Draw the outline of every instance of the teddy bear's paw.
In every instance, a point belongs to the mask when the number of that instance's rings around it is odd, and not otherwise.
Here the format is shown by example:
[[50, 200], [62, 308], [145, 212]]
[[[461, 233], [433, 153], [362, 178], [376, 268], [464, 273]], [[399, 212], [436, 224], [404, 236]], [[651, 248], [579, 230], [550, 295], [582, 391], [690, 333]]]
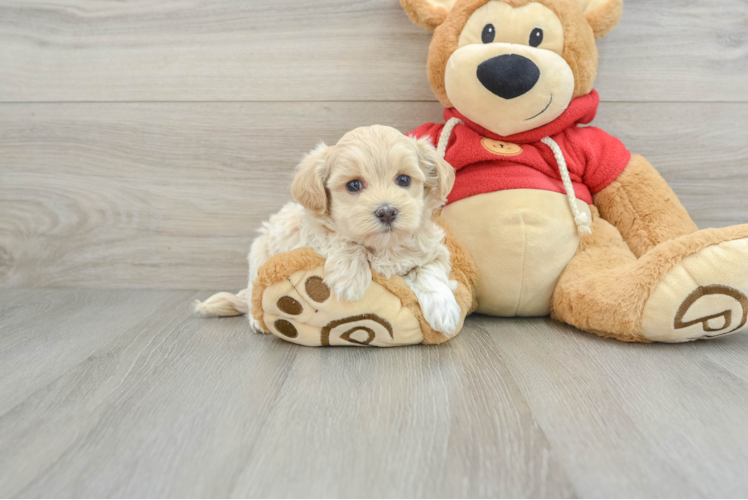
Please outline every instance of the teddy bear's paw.
[[360, 300], [353, 302], [339, 299], [324, 280], [324, 268], [320, 266], [314, 269], [297, 271], [284, 280], [268, 286], [262, 294], [262, 319], [270, 333], [290, 342], [308, 346], [377, 346], [382, 347], [423, 343], [423, 335], [419, 321], [409, 309], [402, 306], [400, 299], [376, 282], [372, 282]]
[[668, 272], [655, 288], [646, 303], [642, 320], [643, 336], [649, 340], [659, 342], [686, 342], [701, 339], [710, 339], [748, 330], [748, 239], [739, 239], [708, 247], [684, 259]]

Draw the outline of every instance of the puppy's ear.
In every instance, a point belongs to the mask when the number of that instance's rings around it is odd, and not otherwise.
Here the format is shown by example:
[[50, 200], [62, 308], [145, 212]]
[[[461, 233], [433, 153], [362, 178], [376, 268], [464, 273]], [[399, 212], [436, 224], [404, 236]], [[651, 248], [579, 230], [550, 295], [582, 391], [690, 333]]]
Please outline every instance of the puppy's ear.
[[621, 19], [623, 12], [623, 0], [577, 0], [577, 2], [582, 9], [586, 19], [592, 28], [596, 39], [603, 37], [612, 31]]
[[434, 209], [440, 207], [446, 203], [447, 198], [453, 187], [455, 180], [455, 169], [441, 157], [427, 139], [414, 139], [418, 150], [419, 163], [425, 175], [425, 182], [426, 196], [431, 200]]
[[306, 209], [318, 216], [324, 215], [328, 208], [328, 198], [325, 183], [330, 172], [329, 159], [329, 154], [332, 148], [321, 143], [305, 157], [298, 166], [291, 188], [293, 198]]
[[401, 5], [413, 23], [421, 27], [431, 31], [443, 23], [451, 10], [456, 0], [401, 0]]

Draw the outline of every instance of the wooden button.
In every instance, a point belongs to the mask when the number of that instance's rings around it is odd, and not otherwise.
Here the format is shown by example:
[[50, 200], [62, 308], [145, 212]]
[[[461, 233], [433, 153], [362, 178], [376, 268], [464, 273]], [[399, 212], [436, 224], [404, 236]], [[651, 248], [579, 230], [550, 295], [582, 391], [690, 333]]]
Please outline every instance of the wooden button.
[[517, 144], [493, 140], [485, 137], [481, 139], [481, 145], [489, 152], [502, 156], [516, 156], [523, 152], [522, 147]]

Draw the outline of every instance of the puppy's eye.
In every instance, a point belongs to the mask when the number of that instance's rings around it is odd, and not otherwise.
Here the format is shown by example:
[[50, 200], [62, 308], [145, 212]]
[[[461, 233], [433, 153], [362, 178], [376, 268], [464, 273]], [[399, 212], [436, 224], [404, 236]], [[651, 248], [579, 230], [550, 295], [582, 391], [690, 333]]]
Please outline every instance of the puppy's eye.
[[409, 187], [411, 183], [411, 179], [409, 176], [405, 175], [401, 175], [397, 177], [396, 182], [398, 186], [403, 187]]
[[496, 34], [495, 28], [493, 24], [487, 24], [484, 28], [482, 32], [482, 41], [484, 44], [491, 43], [494, 41]]
[[347, 190], [352, 193], [354, 193], [362, 190], [363, 188], [363, 183], [359, 180], [353, 180], [349, 182], [348, 182], [346, 186]]
[[543, 39], [543, 30], [540, 28], [535, 28], [530, 35], [529, 41], [529, 45], [533, 47], [538, 47], [542, 43]]

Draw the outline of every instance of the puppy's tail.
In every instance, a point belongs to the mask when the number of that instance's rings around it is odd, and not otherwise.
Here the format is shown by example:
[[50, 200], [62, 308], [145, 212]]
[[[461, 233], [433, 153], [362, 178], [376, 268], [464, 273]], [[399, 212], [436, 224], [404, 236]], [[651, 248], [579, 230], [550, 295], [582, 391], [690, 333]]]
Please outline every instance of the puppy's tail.
[[206, 317], [225, 316], [237, 316], [247, 314], [249, 310], [247, 295], [248, 290], [244, 289], [235, 295], [227, 292], [222, 292], [215, 294], [203, 302], [196, 300], [194, 305], [195, 311]]

